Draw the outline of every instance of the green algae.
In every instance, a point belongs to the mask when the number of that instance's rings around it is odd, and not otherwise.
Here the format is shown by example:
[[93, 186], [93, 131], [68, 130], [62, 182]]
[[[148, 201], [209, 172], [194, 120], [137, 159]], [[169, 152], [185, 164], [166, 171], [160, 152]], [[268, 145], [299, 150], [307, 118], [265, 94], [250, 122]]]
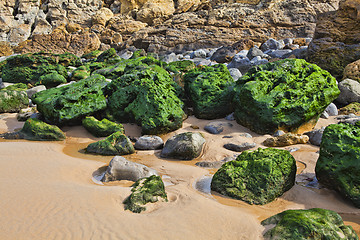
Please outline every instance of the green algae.
[[51, 125], [48, 124], [40, 120], [29, 118], [25, 123], [23, 127], [20, 131], [21, 134], [23, 134], [24, 139], [28, 140], [43, 141], [60, 141], [65, 139], [66, 137], [64, 133], [57, 126]]
[[105, 118], [100, 121], [95, 118], [91, 116], [92, 117], [87, 117], [82, 120], [82, 124], [86, 130], [87, 130], [93, 135], [97, 137], [106, 137], [116, 132], [119, 132], [124, 133], [124, 128], [122, 124], [119, 124], [111, 121]]
[[87, 146], [86, 151], [87, 153], [91, 153], [103, 155], [124, 155], [131, 154], [135, 152], [135, 150], [130, 140], [120, 131], [121, 132], [116, 132], [112, 134], [105, 139], [92, 143]]
[[24, 108], [28, 107], [29, 103], [29, 100], [27, 95], [25, 91], [5, 90], [0, 90], [0, 113], [11, 112], [17, 112]]

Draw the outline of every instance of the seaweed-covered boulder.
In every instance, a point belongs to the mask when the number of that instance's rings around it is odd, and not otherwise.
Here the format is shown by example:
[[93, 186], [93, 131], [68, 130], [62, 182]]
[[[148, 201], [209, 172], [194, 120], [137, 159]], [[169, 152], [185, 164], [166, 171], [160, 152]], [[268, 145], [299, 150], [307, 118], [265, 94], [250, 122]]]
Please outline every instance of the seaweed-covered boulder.
[[4, 90], [0, 90], [0, 113], [11, 112], [17, 112], [24, 108], [28, 107], [29, 103], [29, 100], [27, 95], [25, 91]]
[[264, 234], [264, 238], [270, 240], [294, 240], [317, 239], [340, 240], [338, 239], [349, 240], [355, 240], [359, 239], [356, 233], [351, 226], [345, 225], [340, 215], [333, 211], [319, 208], [315, 208], [307, 210], [288, 210], [268, 218], [261, 222], [262, 226], [268, 227]]
[[153, 169], [146, 166], [145, 165], [134, 162], [132, 162], [120, 156], [115, 156], [110, 162], [102, 179], [100, 180], [103, 182], [116, 181], [123, 180], [127, 180], [136, 182], [140, 179], [152, 176], [153, 175], [158, 175], [156, 171], [156, 170]]
[[36, 82], [36, 85], [43, 85], [47, 88], [51, 88], [67, 82], [67, 79], [62, 75], [57, 72], [51, 72], [46, 74], [45, 74], [40, 77], [38, 82]]
[[225, 163], [214, 175], [211, 184], [211, 189], [220, 193], [246, 202], [250, 204], [259, 204], [263, 205], [272, 201], [276, 198], [280, 196], [294, 185], [296, 172], [296, 163], [294, 158], [288, 151], [284, 150], [270, 148], [264, 149], [259, 148], [253, 152], [245, 151], [239, 155], [236, 160]]
[[222, 64], [218, 64], [213, 66], [204, 66], [192, 70], [185, 74], [184, 78], [185, 84], [185, 90], [189, 97], [194, 109], [194, 113], [197, 118], [206, 119], [215, 119], [224, 117], [233, 111], [233, 106], [231, 103], [233, 96], [233, 89], [234, 81], [230, 74], [230, 73], [226, 66]]
[[56, 125], [73, 124], [79, 124], [84, 117], [95, 113], [106, 108], [106, 99], [102, 90], [106, 86], [107, 82], [103, 76], [95, 74], [88, 78], [75, 83], [57, 88], [50, 89], [36, 93], [32, 98], [33, 101], [37, 106], [38, 111], [43, 115], [46, 121]]
[[173, 131], [181, 127], [184, 115], [182, 107], [184, 103], [176, 96], [175, 92], [174, 83], [169, 74], [162, 68], [156, 65], [147, 66], [145, 65], [140, 65], [136, 67], [129, 67], [130, 70], [125, 69], [125, 74], [111, 82], [107, 88], [109, 92], [108, 105], [108, 112], [116, 120], [121, 122], [128, 121], [134, 121], [142, 127], [143, 134], [159, 134]]
[[27, 91], [28, 87], [26, 84], [22, 83], [15, 83], [17, 84], [13, 84], [1, 89], [2, 90], [6, 90], [21, 91]]
[[91, 116], [92, 117], [87, 117], [82, 120], [82, 124], [86, 130], [88, 130], [90, 133], [96, 137], [106, 137], [116, 132], [119, 132], [124, 133], [124, 128], [122, 124], [119, 124], [111, 121], [105, 118], [100, 121], [95, 118]]
[[297, 133], [301, 133], [312, 129], [321, 114], [326, 108], [340, 93], [334, 78], [326, 71], [313, 64], [308, 63], [302, 59], [287, 59], [254, 67], [236, 82], [234, 102], [235, 104], [235, 117], [237, 122], [260, 134], [271, 134], [280, 129]]
[[80, 66], [71, 73], [70, 81], [78, 81], [86, 78], [90, 76], [90, 72], [88, 68], [85, 66]]
[[138, 180], [133, 186], [131, 195], [124, 201], [125, 206], [125, 210], [129, 210], [135, 213], [139, 213], [146, 210], [145, 205], [148, 203], [152, 203], [156, 202], [160, 200], [167, 201], [167, 193], [166, 195], [164, 184], [160, 176], [151, 175], [152, 176]]
[[49, 141], [60, 141], [65, 139], [66, 137], [63, 131], [56, 126], [52, 125], [50, 125], [38, 119], [33, 118], [29, 118], [25, 123], [23, 127], [20, 131], [23, 135], [24, 139], [31, 140], [42, 141], [40, 140]]
[[7, 59], [5, 64], [2, 69], [2, 75], [3, 81], [8, 82], [16, 82], [29, 83], [34, 84], [39, 80], [41, 76], [51, 73], [55, 72], [67, 79], [67, 72], [65, 67], [70, 66], [80, 66], [81, 64], [80, 58], [74, 55], [69, 53], [61, 54], [54, 54], [39, 52], [39, 53], [18, 55], [11, 57]]
[[127, 137], [121, 132], [115, 132], [109, 136], [105, 139], [92, 143], [87, 146], [86, 151], [88, 153], [93, 153], [103, 155], [124, 155], [131, 154], [135, 152], [135, 150], [131, 142], [128, 137]]
[[356, 124], [354, 125], [342, 123], [344, 124], [332, 124], [325, 128], [320, 147], [320, 152], [315, 169], [317, 180], [328, 188], [336, 191], [345, 198], [350, 200], [356, 207], [360, 208], [360, 148], [360, 127]]
[[161, 153], [161, 157], [166, 158], [173, 158], [183, 160], [191, 160], [199, 156], [201, 153], [203, 145], [206, 141], [200, 133], [185, 132], [187, 133], [182, 133], [174, 136], [167, 140], [163, 149]]

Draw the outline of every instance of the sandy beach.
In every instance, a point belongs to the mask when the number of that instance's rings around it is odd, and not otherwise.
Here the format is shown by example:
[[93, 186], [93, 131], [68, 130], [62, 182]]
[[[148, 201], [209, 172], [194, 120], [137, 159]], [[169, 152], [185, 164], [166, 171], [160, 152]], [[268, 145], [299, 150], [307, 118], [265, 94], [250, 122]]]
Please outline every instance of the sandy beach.
[[[220, 135], [213, 135], [204, 131], [204, 126], [211, 121], [189, 117], [184, 123], [182, 128], [174, 132], [161, 136], [164, 141], [175, 134], [190, 131], [201, 131], [206, 140], [202, 155], [197, 159], [190, 161], [181, 161], [159, 158], [160, 151], [139, 151], [124, 158], [144, 164], [157, 170], [164, 180], [169, 202], [160, 202], [148, 205], [145, 212], [137, 214], [124, 210], [123, 200], [129, 195], [131, 182], [124, 180], [103, 185], [92, 178], [107, 165], [112, 157], [85, 154], [83, 150], [89, 143], [99, 140], [91, 135], [81, 126], [62, 128], [68, 137], [64, 142], [43, 142], [19, 140], [0, 140], [0, 192], [1, 196], [0, 207], [0, 239], [198, 239], [262, 239], [263, 227], [259, 224], [263, 219], [288, 209], [307, 209], [317, 207], [333, 210], [339, 213], [347, 224], [352, 225], [359, 235], [360, 231], [360, 210], [344, 200], [335, 192], [325, 189], [306, 187], [315, 175], [314, 170], [319, 148], [309, 144], [288, 146], [282, 149], [300, 148], [292, 153], [297, 161], [298, 173], [295, 186], [274, 202], [261, 206], [250, 205], [238, 200], [234, 200], [209, 191], [211, 176], [216, 170], [194, 166], [198, 161], [218, 161], [238, 153], [222, 148], [225, 143], [255, 142], [258, 147], [265, 147], [261, 144], [269, 135], [258, 135], [239, 125], [235, 121], [217, 120], [231, 123], [233, 127], [227, 127]], [[16, 120], [16, 114], [0, 114], [0, 133], [13, 131], [22, 127], [23, 123]], [[134, 137], [140, 136], [140, 127], [130, 124], [124, 124], [126, 135]], [[328, 119], [319, 119], [316, 129], [338, 121], [332, 117]], [[250, 133], [254, 138], [246, 138], [243, 133]], [[223, 136], [232, 136], [232, 138], [223, 138]]]

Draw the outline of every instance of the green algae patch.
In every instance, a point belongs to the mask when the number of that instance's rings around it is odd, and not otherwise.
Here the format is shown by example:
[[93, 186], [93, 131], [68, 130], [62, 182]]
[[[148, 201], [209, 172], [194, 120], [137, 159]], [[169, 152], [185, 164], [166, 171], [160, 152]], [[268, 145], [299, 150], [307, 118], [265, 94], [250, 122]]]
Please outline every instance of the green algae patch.
[[294, 158], [288, 151], [284, 150], [270, 148], [264, 149], [259, 148], [253, 152], [245, 151], [240, 155], [239, 155], [236, 160], [225, 163], [214, 175], [211, 184], [211, 189], [224, 195], [244, 201], [250, 204], [255, 204], [262, 205], [271, 202], [288, 190], [294, 185], [296, 172], [296, 163]]
[[339, 114], [347, 115], [352, 113], [358, 115], [360, 114], [360, 103], [358, 102], [355, 102], [351, 103], [339, 109]]
[[320, 153], [317, 161], [315, 170], [318, 181], [325, 186], [338, 192], [343, 197], [349, 200], [358, 208], [360, 208], [360, 131], [360, 127], [351, 125], [352, 124], [341, 123], [343, 124], [332, 124], [325, 128], [320, 147]]
[[264, 238], [270, 240], [297, 240], [316, 239], [339, 240], [341, 239], [346, 240], [355, 240], [359, 239], [357, 235], [351, 226], [344, 225], [344, 223], [340, 215], [333, 211], [319, 208], [315, 208], [307, 210], [287, 210], [262, 221], [261, 224], [266, 227], [268, 226], [273, 227], [264, 233]]
[[83, 79], [88, 78], [90, 76], [90, 72], [88, 68], [89, 67], [84, 66], [80, 66], [71, 73], [70, 81], [79, 81]]
[[233, 111], [232, 103], [234, 81], [225, 65], [221, 64], [218, 64], [213, 66], [203, 66], [192, 70], [185, 74], [184, 78], [185, 86], [185, 92], [189, 97], [194, 109], [194, 113], [197, 118], [204, 119], [215, 119], [224, 117]]
[[82, 119], [87, 116], [92, 115], [97, 112], [106, 108], [106, 99], [103, 93], [103, 88], [106, 86], [107, 82], [103, 76], [99, 75], [92, 75], [91, 77], [82, 80], [78, 82], [57, 88], [50, 89], [36, 93], [32, 98], [33, 101], [37, 106], [38, 111], [42, 114], [47, 122], [57, 125], [64, 125], [66, 124], [71, 125], [80, 124]]
[[0, 90], [0, 113], [4, 113], [8, 112], [10, 113], [14, 112], [18, 112], [22, 109], [28, 107], [29, 103], [29, 100], [27, 95], [25, 91], [5, 90]]
[[41, 76], [51, 73], [55, 72], [67, 79], [68, 75], [65, 67], [70, 66], [80, 66], [81, 64], [80, 58], [72, 54], [67, 53], [63, 54], [53, 54], [41, 52], [37, 53], [31, 53], [19, 55], [14, 56], [7, 59], [5, 64], [2, 69], [2, 78], [4, 82], [12, 82], [16, 83], [19, 82], [27, 84], [29, 83], [33, 85], [39, 80]]
[[20, 131], [20, 132], [23, 136], [23, 138], [28, 140], [45, 141], [60, 141], [65, 139], [66, 137], [64, 133], [61, 129], [56, 126], [52, 125], [50, 125], [40, 120], [29, 118], [25, 123], [23, 127]]
[[0, 91], [6, 90], [19, 91], [24, 91], [28, 90], [28, 86], [26, 84], [22, 83], [15, 83], [17, 84], [10, 85], [4, 88], [0, 89]]
[[287, 131], [296, 131], [303, 125], [309, 122], [315, 123], [320, 115], [331, 102], [336, 99], [340, 93], [335, 79], [328, 72], [313, 64], [308, 63], [302, 59], [286, 59], [251, 68], [247, 73], [236, 82], [234, 99], [235, 109], [235, 118], [238, 123], [251, 129], [251, 130], [260, 134], [271, 134], [280, 129]]
[[167, 193], [166, 195], [164, 184], [160, 176], [152, 175], [152, 176], [138, 180], [133, 186], [131, 195], [124, 201], [125, 206], [125, 210], [129, 210], [135, 213], [139, 213], [146, 210], [145, 205], [149, 203], [153, 203], [160, 200], [167, 201]]
[[105, 118], [100, 121], [95, 118], [91, 116], [92, 117], [87, 117], [82, 120], [82, 124], [86, 130], [96, 137], [106, 137], [116, 132], [119, 132], [124, 133], [124, 128], [122, 124], [119, 124], [111, 121]]
[[194, 62], [189, 60], [183, 60], [181, 61], [177, 61], [171, 62], [167, 64], [166, 69], [167, 70], [170, 72], [177, 73], [186, 73], [190, 71], [191, 70], [195, 69], [196, 66]]
[[124, 155], [131, 154], [135, 152], [135, 150], [130, 140], [121, 132], [115, 132], [106, 138], [97, 142], [92, 143], [87, 146], [86, 151], [87, 153], [91, 153], [103, 155]]
[[99, 55], [103, 53], [103, 51], [99, 50], [95, 50], [91, 52], [83, 55], [80, 57], [83, 58], [90, 60], [88, 59], [96, 59]]
[[64, 76], [59, 74], [59, 73], [56, 72], [52, 72], [41, 76], [39, 79], [39, 81], [34, 85], [45, 85], [46, 89], [51, 88], [58, 86], [58, 85], [63, 84], [67, 82], [67, 80]]

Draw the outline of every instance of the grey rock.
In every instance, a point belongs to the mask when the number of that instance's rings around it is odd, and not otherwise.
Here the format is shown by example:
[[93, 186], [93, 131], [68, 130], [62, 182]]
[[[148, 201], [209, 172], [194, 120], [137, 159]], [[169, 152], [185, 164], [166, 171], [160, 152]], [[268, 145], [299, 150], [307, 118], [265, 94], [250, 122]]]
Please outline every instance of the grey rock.
[[104, 182], [105, 182], [121, 180], [127, 180], [134, 181], [134, 182], [142, 178], [149, 177], [153, 175], [158, 175], [156, 171], [156, 170], [150, 168], [144, 165], [137, 163], [129, 161], [123, 157], [119, 156], [115, 156], [110, 162], [109, 166], [107, 168], [104, 177], [100, 180]]
[[190, 160], [198, 157], [201, 153], [204, 142], [205, 144], [205, 140], [200, 133], [186, 132], [187, 133], [182, 133], [174, 136], [167, 140], [163, 149], [160, 156], [164, 158], [172, 158], [184, 160]]
[[320, 146], [323, 133], [325, 128], [324, 127], [320, 129], [316, 129], [305, 133], [303, 133], [309, 137], [309, 139], [310, 143], [317, 146]]
[[338, 96], [337, 101], [341, 104], [345, 105], [349, 104], [353, 102], [360, 102], [360, 83], [354, 80], [350, 79], [346, 79], [342, 81], [338, 84], [338, 86], [340, 91], [340, 95]]
[[247, 56], [249, 59], [253, 59], [255, 57], [260, 56], [258, 57], [263, 57], [264, 55], [263, 51], [262, 51], [256, 46], [252, 48], [248, 51]]
[[127, 49], [123, 49], [125, 50], [120, 51], [118, 54], [120, 58], [126, 59], [130, 59], [132, 57], [133, 53], [133, 52]]
[[285, 45], [284, 43], [280, 41], [276, 41], [275, 39], [270, 38], [270, 39], [266, 41], [266, 42], [261, 45], [260, 49], [264, 52], [271, 49], [276, 50], [282, 49]]
[[283, 40], [283, 43], [286, 45], [292, 45], [293, 43], [293, 39], [291, 38], [287, 38]]
[[193, 52], [192, 53], [190, 56], [192, 57], [190, 58], [206, 58], [206, 51], [203, 49], [198, 49]]
[[270, 53], [268, 54], [273, 58], [285, 58], [284, 56], [288, 55], [286, 54], [291, 54], [292, 52], [292, 50], [288, 49], [280, 49], [282, 50], [277, 50], [273, 51]]
[[326, 109], [325, 108], [325, 112], [327, 112], [329, 116], [336, 116], [338, 115], [338, 111], [337, 107], [334, 103], [330, 103]]
[[234, 80], [235, 81], [237, 81], [241, 76], [242, 78], [242, 75], [240, 71], [236, 68], [232, 68], [228, 69], [230, 73], [230, 74]]
[[278, 130], [272, 135], [275, 137], [281, 136], [285, 134], [286, 133], [282, 130]]
[[159, 137], [154, 135], [143, 135], [145, 136], [141, 136], [136, 142], [134, 147], [138, 150], [153, 150], [160, 149], [162, 148], [164, 144], [163, 140]]
[[328, 119], [329, 118], [329, 114], [325, 111], [319, 116], [324, 119]]
[[284, 55], [283, 54], [283, 58], [287, 58], [293, 55], [297, 58], [300, 59], [305, 59], [306, 57], [307, 51], [307, 47], [303, 48], [302, 46], [301, 48], [295, 49], [288, 53]]
[[37, 86], [27, 90], [26, 92], [29, 98], [31, 98], [35, 93], [46, 90], [46, 87], [44, 85], [41, 85]]
[[229, 121], [234, 121], [235, 120], [234, 113], [232, 113], [228, 115], [224, 118]]
[[226, 157], [222, 160], [213, 162], [204, 161], [200, 162], [198, 162], [194, 165], [201, 167], [206, 168], [220, 168], [224, 163], [235, 160], [236, 159], [238, 155], [233, 155], [235, 156], [230, 156]]
[[212, 134], [219, 134], [224, 131], [224, 127], [230, 127], [234, 126], [230, 123], [226, 122], [209, 122], [204, 128], [204, 130]]
[[163, 61], [167, 63], [174, 62], [174, 61], [178, 61], [180, 60], [178, 56], [174, 53], [170, 53], [172, 54], [166, 55], [164, 56], [162, 60]]
[[248, 138], [252, 138], [252, 135], [248, 133], [242, 133], [240, 134], [239, 135], [239, 136]]
[[225, 148], [229, 150], [237, 152], [241, 152], [252, 148], [256, 146], [256, 143], [250, 143], [246, 142], [241, 144], [237, 144], [229, 143], [224, 145], [224, 149]]
[[243, 50], [239, 51], [236, 55], [237, 56], [239, 56], [243, 58], [246, 58], [249, 51], [250, 50]]

